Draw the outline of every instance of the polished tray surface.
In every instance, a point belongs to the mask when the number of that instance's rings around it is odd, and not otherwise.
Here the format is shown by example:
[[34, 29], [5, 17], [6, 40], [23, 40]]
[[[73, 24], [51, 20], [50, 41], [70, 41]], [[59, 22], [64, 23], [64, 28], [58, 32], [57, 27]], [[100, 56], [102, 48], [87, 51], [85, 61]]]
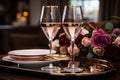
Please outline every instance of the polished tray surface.
[[45, 63], [33, 65], [29, 64], [19, 64], [11, 62], [9, 62], [1, 60], [0, 63], [0, 67], [2, 68], [11, 69], [19, 71], [32, 72], [33, 74], [36, 73], [44, 74], [48, 75], [59, 76], [89, 76], [102, 75], [110, 73], [116, 70], [115, 66], [113, 65], [114, 64], [106, 60], [101, 59], [89, 58], [79, 58], [81, 59], [77, 59], [75, 62], [75, 63], [77, 67], [82, 67], [84, 70], [82, 72], [72, 73], [66, 72], [62, 69], [65, 67], [69, 67], [71, 65], [71, 61], [69, 60], [62, 60], [53, 62], [54, 65], [57, 66], [61, 67], [61, 70], [56, 72], [46, 72], [41, 70], [41, 67], [48, 65], [50, 63], [46, 63], [44, 64]]

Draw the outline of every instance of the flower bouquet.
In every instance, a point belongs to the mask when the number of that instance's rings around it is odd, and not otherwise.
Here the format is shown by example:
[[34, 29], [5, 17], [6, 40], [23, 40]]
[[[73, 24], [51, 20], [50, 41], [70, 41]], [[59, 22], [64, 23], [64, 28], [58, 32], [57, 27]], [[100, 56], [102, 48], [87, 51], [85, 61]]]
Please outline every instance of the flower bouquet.
[[[104, 26], [103, 28], [99, 26], [95, 23], [93, 22], [89, 22], [91, 23], [85, 23], [85, 24], [82, 28], [81, 26], [81, 31], [78, 37], [76, 38], [75, 43], [74, 49], [74, 53], [76, 57], [93, 57], [100, 56], [108, 58], [114, 57], [119, 55], [120, 51], [120, 28], [114, 27], [113, 23], [111, 22], [107, 22]], [[59, 38], [54, 41], [53, 42], [53, 47], [52, 47], [55, 51], [56, 49], [58, 50], [60, 54], [71, 55], [71, 51], [72, 49], [70, 44], [70, 40], [67, 37], [65, 33], [61, 33], [59, 36]], [[59, 50], [58, 48], [59, 46]]]

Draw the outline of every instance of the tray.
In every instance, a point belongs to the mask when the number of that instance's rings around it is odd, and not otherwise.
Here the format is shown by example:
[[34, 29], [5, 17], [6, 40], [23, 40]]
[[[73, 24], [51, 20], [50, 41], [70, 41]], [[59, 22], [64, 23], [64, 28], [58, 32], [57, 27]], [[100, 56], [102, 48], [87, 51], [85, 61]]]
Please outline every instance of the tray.
[[9, 62], [1, 60], [0, 63], [0, 67], [2, 68], [12, 70], [10, 69], [15, 70], [22, 72], [20, 71], [29, 72], [33, 74], [39, 73], [41, 76], [41, 74], [53, 76], [91, 76], [102, 75], [110, 73], [116, 70], [115, 66], [113, 65], [114, 64], [106, 60], [101, 59], [89, 58], [79, 58], [81, 59], [77, 59], [75, 62], [75, 63], [78, 67], [82, 67], [84, 70], [82, 72], [72, 73], [66, 72], [62, 69], [65, 67], [69, 67], [71, 65], [71, 61], [69, 60], [62, 60], [54, 62], [52, 63], [56, 66], [62, 67], [61, 68], [61, 70], [57, 72], [46, 72], [41, 70], [41, 67], [48, 65], [50, 63], [45, 63], [33, 65], [29, 65], [19, 64], [11, 62]]

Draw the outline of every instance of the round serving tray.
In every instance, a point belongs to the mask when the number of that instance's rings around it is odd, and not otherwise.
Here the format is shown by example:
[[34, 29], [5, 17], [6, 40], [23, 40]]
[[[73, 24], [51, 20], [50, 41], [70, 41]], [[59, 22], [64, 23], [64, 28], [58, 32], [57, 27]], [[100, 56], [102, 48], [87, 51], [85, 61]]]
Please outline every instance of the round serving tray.
[[[22, 71], [29, 72], [33, 74], [39, 73], [37, 74], [42, 75], [57, 76], [64, 76], [62, 77], [67, 76], [91, 76], [102, 75], [111, 73], [115, 71], [116, 69], [116, 68], [113, 63], [106, 60], [93, 58], [79, 58], [81, 59], [77, 59], [75, 62], [76, 66], [79, 67], [83, 68], [83, 70], [84, 71], [75, 73], [65, 72], [64, 69], [65, 67], [69, 67], [71, 65], [71, 61], [70, 59], [68, 60], [61, 60], [53, 62], [51, 62], [55, 65], [53, 66], [57, 66], [61, 68], [61, 70], [56, 72], [49, 72], [43, 71], [42, 72], [41, 67], [46, 66], [50, 63], [44, 63], [36, 64], [32, 65], [34, 64], [19, 64], [7, 61], [6, 63], [6, 61], [2, 61], [0, 65], [0, 67], [8, 68], [9, 69], [13, 71], [13, 70]], [[18, 65], [20, 66], [17, 66]]]
[[50, 73], [50, 75], [63, 76], [89, 76], [98, 75], [107, 74], [112, 72], [116, 70], [116, 69], [113, 63], [110, 62], [106, 60], [101, 59], [89, 58], [83, 58], [76, 60], [75, 63], [77, 66], [78, 67], [82, 67], [84, 70], [81, 72], [74, 73], [66, 72], [62, 69], [64, 69], [64, 67], [69, 67], [71, 63], [71, 61], [69, 60], [59, 61], [58, 66], [60, 65], [61, 67], [61, 71], [55, 72], [44, 72], [43, 70], [43, 73]]

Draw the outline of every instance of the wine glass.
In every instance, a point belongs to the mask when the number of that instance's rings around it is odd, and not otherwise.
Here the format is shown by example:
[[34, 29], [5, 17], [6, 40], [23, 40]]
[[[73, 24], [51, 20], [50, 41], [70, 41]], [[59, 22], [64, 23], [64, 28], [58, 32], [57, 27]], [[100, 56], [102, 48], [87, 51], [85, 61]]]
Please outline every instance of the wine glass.
[[[42, 29], [46, 37], [48, 38], [49, 42], [50, 51], [50, 55], [52, 55], [52, 51], [51, 53], [52, 49], [52, 41], [56, 35], [59, 29], [60, 29], [61, 23], [60, 11], [58, 10], [60, 10], [58, 6], [42, 6], [42, 9], [40, 19], [40, 26]], [[52, 62], [51, 64], [50, 62], [49, 66], [42, 67], [41, 70], [52, 72], [50, 71], [56, 71], [60, 70], [60, 68], [56, 66], [53, 66]]]
[[83, 68], [77, 67], [76, 67], [74, 63], [75, 59], [74, 52], [74, 44], [75, 40], [79, 34], [81, 30], [81, 26], [83, 25], [83, 15], [81, 6], [74, 6], [70, 5], [72, 6], [64, 6], [64, 9], [62, 18], [62, 22], [63, 28], [67, 36], [71, 41], [72, 49], [72, 65], [69, 67], [64, 68], [65, 71], [73, 73], [78, 72], [84, 71], [83, 70]]

